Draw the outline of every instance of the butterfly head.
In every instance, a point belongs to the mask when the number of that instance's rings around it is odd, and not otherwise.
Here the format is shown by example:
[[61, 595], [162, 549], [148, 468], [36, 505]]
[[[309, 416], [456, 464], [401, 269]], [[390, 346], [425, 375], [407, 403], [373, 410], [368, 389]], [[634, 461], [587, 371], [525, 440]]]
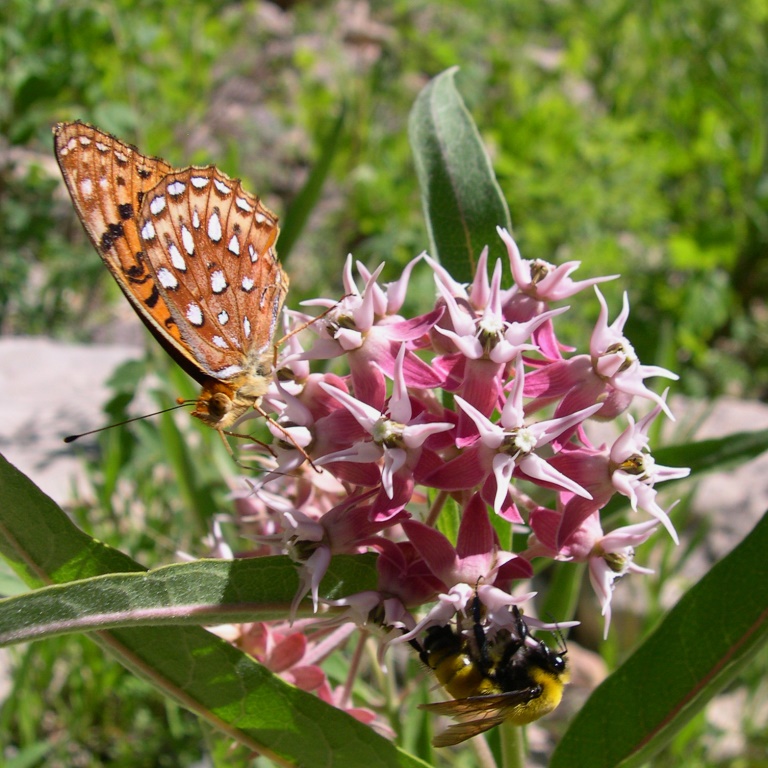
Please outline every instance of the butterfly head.
[[211, 380], [203, 384], [201, 393], [195, 404], [192, 415], [218, 431], [226, 430], [251, 409], [258, 406], [269, 385], [269, 377], [256, 374], [248, 374], [231, 381]]

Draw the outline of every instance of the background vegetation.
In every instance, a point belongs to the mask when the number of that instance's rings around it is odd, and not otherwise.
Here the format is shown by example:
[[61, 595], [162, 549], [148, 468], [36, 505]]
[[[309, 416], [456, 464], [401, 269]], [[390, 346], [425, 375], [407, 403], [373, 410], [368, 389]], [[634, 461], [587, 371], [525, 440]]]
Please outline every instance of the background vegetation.
[[[341, 264], [348, 251], [371, 267], [386, 259], [389, 277], [428, 244], [406, 130], [409, 108], [426, 81], [450, 65], [460, 64], [459, 87], [486, 143], [512, 215], [516, 237], [525, 258], [579, 259], [585, 275], [621, 273], [624, 279], [604, 286], [612, 308], [628, 288], [633, 311], [627, 331], [644, 363], [665, 365], [682, 375], [677, 391], [698, 396], [729, 394], [764, 399], [768, 388], [768, 311], [766, 115], [768, 100], [768, 4], [758, 0], [679, 2], [423, 2], [227, 3], [115, 0], [106, 3], [5, 0], [0, 18], [0, 331], [84, 340], [109, 338], [120, 295], [87, 241], [61, 185], [51, 150], [50, 126], [58, 120], [84, 119], [178, 165], [214, 162], [227, 172], [245, 178], [286, 223], [308, 221], [289, 253], [281, 253], [292, 278], [291, 307], [310, 295], [337, 296]], [[191, 765], [204, 748], [224, 759], [226, 746], [201, 730], [192, 716], [158, 698], [89, 645], [69, 638], [33, 645], [18, 655], [13, 689], [0, 715], [0, 740], [32, 764], [45, 753], [49, 765]], [[202, 443], [217, 438], [188, 426], [182, 439], [170, 417], [103, 436], [91, 470], [100, 505], [72, 509], [79, 523], [149, 565], [168, 561], [177, 548], [199, 553], [210, 516], [228, 503], [214, 463], [199, 460]], [[135, 364], [116, 375], [109, 419], [120, 418], [148, 371], [158, 373], [157, 398], [162, 403], [193, 390], [155, 349], [143, 364]], [[717, 764], [708, 744], [714, 727], [702, 718], [671, 747], [667, 760], [687, 765]], [[330, 163], [320, 199], [300, 194], [313, 168]], [[766, 735], [756, 733], [751, 741], [758, 756]], [[592, 316], [572, 331], [582, 337]], [[137, 506], [146, 524], [135, 528]], [[745, 765], [766, 765], [747, 755]]]

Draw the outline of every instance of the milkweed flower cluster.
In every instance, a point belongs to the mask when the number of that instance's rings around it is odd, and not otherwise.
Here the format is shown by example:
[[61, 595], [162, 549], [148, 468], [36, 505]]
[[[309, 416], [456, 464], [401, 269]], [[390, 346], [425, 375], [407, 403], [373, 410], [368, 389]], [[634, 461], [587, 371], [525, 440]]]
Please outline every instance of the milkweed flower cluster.
[[[646, 571], [633, 563], [634, 548], [661, 526], [678, 541], [667, 511], [656, 500], [655, 482], [687, 476], [688, 470], [655, 465], [648, 448], [648, 427], [662, 412], [672, 418], [665, 400], [645, 385], [647, 377], [678, 378], [666, 369], [641, 364], [623, 333], [629, 310], [626, 295], [620, 315], [612, 322], [598, 284], [617, 276], [573, 280], [578, 261], [557, 265], [523, 259], [507, 230], [497, 230], [507, 250], [513, 286], [502, 288], [502, 261], [489, 265], [485, 250], [470, 285], [458, 284], [442, 266], [424, 253], [408, 264], [398, 281], [381, 283], [382, 266], [372, 272], [348, 258], [343, 275], [345, 298], [310, 301], [326, 312], [308, 327], [314, 340], [305, 349], [295, 334], [284, 344], [281, 372], [262, 406], [277, 413], [275, 456], [269, 471], [236, 500], [240, 519], [266, 553], [290, 553], [300, 566], [301, 586], [293, 608], [308, 594], [319, 609], [318, 586], [334, 555], [377, 552], [378, 588], [334, 603], [344, 607], [343, 619], [364, 626], [373, 615], [389, 631], [388, 640], [402, 642], [435, 625], [446, 625], [479, 595], [489, 626], [509, 623], [510, 608], [532, 597], [524, 591], [536, 557], [588, 563], [591, 582], [601, 604], [607, 633], [613, 584], [621, 574]], [[584, 352], [566, 347], [556, 336], [556, 326], [571, 299], [588, 300], [594, 291], [601, 311]], [[436, 287], [433, 306], [423, 315], [406, 319], [401, 313], [414, 269], [432, 270]], [[641, 520], [605, 534], [599, 512], [619, 493]], [[584, 426], [589, 419], [618, 420], [625, 428], [612, 445], [593, 445]], [[446, 508], [460, 512], [455, 545], [435, 526]], [[332, 361], [344, 357], [347, 367], [340, 374], [311, 372], [310, 361]], [[512, 528], [529, 533], [526, 548], [511, 552]], [[626, 412], [631, 403], [648, 413], [637, 421]], [[306, 314], [289, 313], [296, 325], [307, 322]], [[307, 678], [307, 665], [297, 653], [296, 663]], [[510, 531], [501, 540], [496, 530]]]

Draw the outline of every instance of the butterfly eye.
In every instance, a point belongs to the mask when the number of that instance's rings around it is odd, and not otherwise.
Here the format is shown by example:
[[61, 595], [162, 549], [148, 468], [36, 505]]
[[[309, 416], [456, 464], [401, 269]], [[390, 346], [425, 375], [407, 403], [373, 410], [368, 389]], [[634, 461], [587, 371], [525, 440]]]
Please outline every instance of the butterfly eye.
[[208, 411], [210, 415], [217, 419], [223, 418], [232, 408], [232, 401], [228, 396], [222, 393], [215, 393], [208, 401]]

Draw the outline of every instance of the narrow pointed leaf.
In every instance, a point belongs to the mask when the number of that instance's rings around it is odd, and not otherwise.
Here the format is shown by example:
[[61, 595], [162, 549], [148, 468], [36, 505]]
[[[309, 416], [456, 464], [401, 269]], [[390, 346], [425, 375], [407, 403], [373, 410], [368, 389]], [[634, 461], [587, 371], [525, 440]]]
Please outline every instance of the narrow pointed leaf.
[[[0, 600], [0, 646], [61, 634], [124, 627], [171, 625], [208, 625], [285, 619], [300, 584], [296, 563], [286, 556], [232, 560], [202, 560], [165, 566], [147, 572], [110, 574], [39, 589], [33, 592]], [[319, 589], [321, 599], [337, 599], [353, 593], [376, 588], [375, 555], [335, 557]], [[298, 616], [312, 616], [312, 604], [308, 599], [299, 610]]]
[[500, 257], [506, 262], [506, 253], [496, 231], [497, 226], [511, 227], [510, 214], [476, 126], [455, 86], [456, 68], [452, 68], [435, 77], [422, 91], [415, 102], [409, 118], [409, 136], [421, 189], [422, 199], [431, 245], [431, 253], [460, 282], [470, 281], [482, 249], [489, 245], [491, 258]]
[[735, 466], [751, 460], [768, 450], [768, 430], [735, 433], [721, 437], [678, 445], [667, 446], [653, 450], [654, 458], [659, 464], [690, 467], [692, 474]]
[[552, 768], [588, 765], [592, 768], [644, 765], [749, 662], [768, 640], [768, 517], [767, 513], [749, 535], [682, 597], [654, 632], [632, 656], [596, 690], [578, 714], [558, 746], [550, 764]]

